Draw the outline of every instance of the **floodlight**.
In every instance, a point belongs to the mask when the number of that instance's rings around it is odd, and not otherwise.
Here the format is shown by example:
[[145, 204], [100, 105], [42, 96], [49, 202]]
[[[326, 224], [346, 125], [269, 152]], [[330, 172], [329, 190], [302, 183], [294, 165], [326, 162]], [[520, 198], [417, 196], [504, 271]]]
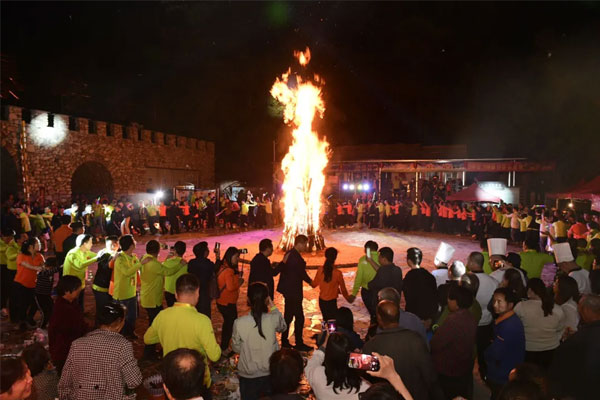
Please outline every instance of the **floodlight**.
[[350, 184], [349, 186], [349, 190], [355, 190], [355, 185], [354, 184]]
[[67, 132], [67, 127], [64, 116], [52, 114], [38, 113], [31, 121], [27, 130], [30, 137], [37, 146], [44, 147], [54, 147], [60, 144], [65, 139]]
[[370, 185], [367, 183], [366, 182], [363, 186], [364, 191], [368, 191], [370, 189]]
[[363, 185], [362, 184], [358, 184], [357, 188], [359, 191], [363, 189]]
[[347, 183], [344, 183], [342, 187], [343, 187], [343, 190], [348, 190], [349, 187]]

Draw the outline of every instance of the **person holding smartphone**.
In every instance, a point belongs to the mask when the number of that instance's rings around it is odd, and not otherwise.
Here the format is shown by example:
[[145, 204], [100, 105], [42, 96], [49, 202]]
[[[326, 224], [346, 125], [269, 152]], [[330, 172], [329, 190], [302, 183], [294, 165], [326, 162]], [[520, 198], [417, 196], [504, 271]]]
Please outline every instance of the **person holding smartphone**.
[[351, 342], [346, 335], [337, 332], [331, 333], [326, 328], [322, 335], [325, 335], [324, 343], [319, 349], [315, 351], [305, 367], [305, 375], [317, 399], [321, 400], [358, 399], [360, 393], [364, 392], [369, 388], [370, 384], [361, 378], [359, 369], [349, 367], [349, 360], [348, 355], [354, 348]]

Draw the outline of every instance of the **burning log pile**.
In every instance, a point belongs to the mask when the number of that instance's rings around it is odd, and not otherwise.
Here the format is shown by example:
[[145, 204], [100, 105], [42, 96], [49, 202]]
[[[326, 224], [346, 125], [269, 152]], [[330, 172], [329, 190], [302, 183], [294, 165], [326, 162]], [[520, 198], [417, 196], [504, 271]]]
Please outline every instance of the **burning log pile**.
[[[315, 114], [322, 118], [325, 110], [325, 105], [321, 95], [321, 88], [324, 82], [317, 74], [310, 81], [299, 74], [293, 73], [290, 68], [281, 77], [277, 78], [270, 92], [284, 107], [283, 119], [292, 129], [292, 143], [287, 154], [282, 161], [281, 167], [284, 174], [283, 192], [284, 212], [284, 228], [279, 248], [287, 251], [293, 247], [295, 236], [302, 234], [309, 238], [309, 251], [316, 251], [326, 248], [321, 234], [320, 217], [322, 206], [321, 197], [325, 181], [324, 169], [328, 163], [329, 153], [329, 146], [325, 139], [321, 139], [312, 127]], [[310, 61], [310, 51], [307, 47], [304, 52], [298, 51], [293, 54], [303, 69]]]

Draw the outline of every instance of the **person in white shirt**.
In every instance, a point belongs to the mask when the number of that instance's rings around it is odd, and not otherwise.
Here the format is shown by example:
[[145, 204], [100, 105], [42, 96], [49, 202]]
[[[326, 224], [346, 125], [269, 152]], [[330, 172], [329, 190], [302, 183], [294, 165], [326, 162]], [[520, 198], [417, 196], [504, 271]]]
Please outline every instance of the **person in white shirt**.
[[555, 303], [561, 307], [564, 313], [565, 317], [566, 335], [569, 335], [577, 331], [579, 323], [578, 301], [580, 297], [577, 282], [572, 277], [564, 275], [559, 275], [554, 283], [553, 288]]
[[575, 261], [564, 262], [558, 263], [559, 269], [566, 273], [576, 281], [579, 291], [581, 295], [591, 294], [591, 282], [589, 278], [589, 272], [576, 264]]
[[542, 280], [538, 278], [531, 278], [528, 283], [528, 300], [519, 303], [515, 306], [514, 311], [521, 320], [524, 326], [526, 342], [526, 352], [525, 361], [536, 364], [545, 369], [550, 365], [555, 349], [559, 346], [565, 327], [565, 318], [564, 313], [560, 306], [554, 304], [554, 300], [553, 296], [546, 288]]
[[233, 327], [232, 350], [240, 354], [238, 366], [241, 400], [254, 399], [270, 394], [269, 367], [269, 357], [280, 348], [276, 334], [285, 330], [287, 326], [281, 313], [274, 305], [270, 297], [267, 285], [261, 282], [254, 282], [248, 286], [248, 302], [251, 310], [249, 314], [235, 320]]
[[[500, 283], [503, 281], [506, 270], [511, 269], [515, 269], [519, 273], [524, 287], [527, 283], [524, 272], [520, 269], [521, 263], [521, 259], [519, 254], [512, 252], [506, 256], [495, 255], [491, 257], [490, 262], [493, 272], [488, 275]], [[499, 268], [495, 269], [496, 265]]]
[[486, 349], [491, 343], [493, 336], [493, 317], [491, 312], [487, 309], [494, 292], [498, 286], [499, 282], [485, 273], [483, 270], [484, 258], [483, 254], [479, 252], [472, 252], [469, 256], [467, 262], [467, 270], [475, 274], [479, 280], [479, 286], [475, 298], [482, 310], [482, 315], [478, 324], [476, 341], [478, 358], [479, 370], [481, 376], [486, 377], [487, 368], [484, 355]]
[[324, 345], [315, 351], [305, 367], [305, 375], [315, 395], [318, 400], [359, 400], [359, 394], [367, 390], [370, 385], [361, 378], [359, 369], [353, 369], [348, 366], [348, 354], [353, 350], [353, 346], [347, 336], [336, 332], [329, 334], [327, 330], [323, 333], [326, 337]]

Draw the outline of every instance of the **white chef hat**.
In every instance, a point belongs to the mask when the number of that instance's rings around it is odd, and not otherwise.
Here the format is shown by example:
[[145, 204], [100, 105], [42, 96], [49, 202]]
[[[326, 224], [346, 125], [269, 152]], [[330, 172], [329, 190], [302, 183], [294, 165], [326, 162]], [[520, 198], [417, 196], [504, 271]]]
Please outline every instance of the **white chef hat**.
[[452, 257], [455, 252], [455, 248], [448, 244], [449, 243], [441, 242], [436, 254], [434, 261], [434, 264], [437, 266], [443, 263], [448, 264]]
[[553, 248], [557, 263], [575, 261], [569, 243], [565, 242], [563, 243], [554, 243]]
[[506, 255], [507, 243], [507, 239], [503, 238], [491, 238], [487, 240], [489, 254], [490, 256], [495, 255]]

